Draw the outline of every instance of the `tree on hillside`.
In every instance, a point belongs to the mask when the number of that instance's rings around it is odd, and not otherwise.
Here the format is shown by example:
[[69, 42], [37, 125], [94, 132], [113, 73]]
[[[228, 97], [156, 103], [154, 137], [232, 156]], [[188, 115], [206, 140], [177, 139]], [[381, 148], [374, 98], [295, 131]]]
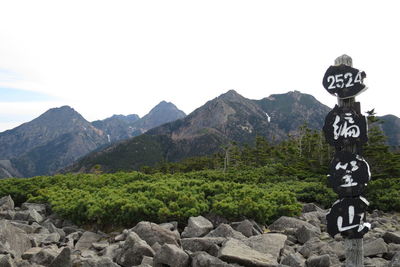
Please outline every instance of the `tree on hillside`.
[[373, 179], [383, 178], [398, 177], [400, 176], [400, 155], [394, 153], [390, 151], [390, 148], [387, 144], [387, 138], [384, 134], [381, 127], [382, 121], [376, 117], [375, 109], [367, 112], [368, 128], [368, 141], [364, 149], [364, 155], [368, 162], [370, 166]]

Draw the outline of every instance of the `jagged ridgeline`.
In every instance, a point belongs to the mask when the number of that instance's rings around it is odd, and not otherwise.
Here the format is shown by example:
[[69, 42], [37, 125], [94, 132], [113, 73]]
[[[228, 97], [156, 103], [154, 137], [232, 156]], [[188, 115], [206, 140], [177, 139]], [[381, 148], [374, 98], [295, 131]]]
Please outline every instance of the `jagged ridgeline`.
[[[224, 149], [231, 144], [254, 146], [257, 136], [264, 137], [270, 144], [277, 144], [287, 140], [291, 136], [301, 136], [301, 126], [307, 125], [308, 129], [321, 131], [324, 118], [330, 109], [316, 100], [313, 96], [301, 93], [297, 91], [275, 95], [259, 100], [250, 100], [238, 94], [233, 89], [226, 93], [208, 102], [184, 118], [160, 126], [150, 130], [143, 135], [122, 142], [88, 155], [64, 171], [81, 172], [90, 172], [95, 168], [104, 172], [139, 170], [146, 166], [154, 166], [164, 162], [178, 162], [189, 158], [207, 156], [217, 153], [224, 153]], [[396, 117], [390, 117], [391, 121], [386, 129], [391, 141], [396, 144], [396, 136], [392, 133], [400, 132], [400, 127], [396, 126], [400, 120]]]
[[121, 170], [137, 170], [146, 165], [152, 166], [163, 161], [179, 161], [189, 157], [209, 155], [220, 151], [223, 146], [233, 141], [242, 144], [254, 144], [256, 136], [262, 136], [274, 143], [280, 142], [287, 139], [288, 135], [297, 133], [300, 126], [306, 122], [312, 128], [320, 128], [323, 123], [323, 117], [328, 112], [329, 108], [319, 102], [313, 97], [296, 91], [280, 95], [275, 95], [259, 100], [249, 100], [232, 90], [208, 102], [184, 118], [163, 125], [150, 130], [143, 135], [123, 142], [91, 154], [83, 158], [67, 171], [89, 171], [95, 166], [101, 166], [103, 171], [111, 172]]

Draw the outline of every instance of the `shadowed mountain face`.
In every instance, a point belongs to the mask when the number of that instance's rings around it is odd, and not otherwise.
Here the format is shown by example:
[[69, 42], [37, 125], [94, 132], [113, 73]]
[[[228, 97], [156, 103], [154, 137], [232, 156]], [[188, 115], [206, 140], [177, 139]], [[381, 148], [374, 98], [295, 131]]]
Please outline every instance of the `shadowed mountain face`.
[[19, 176], [18, 174], [25, 177], [38, 175], [51, 174], [60, 168], [72, 163], [80, 157], [102, 145], [107, 144], [107, 139], [104, 133], [87, 121], [77, 112], [73, 109], [67, 106], [51, 109], [46, 112], [37, 118], [14, 129], [0, 133], [0, 159], [10, 161], [8, 167], [18, 171], [10, 174], [13, 176]]
[[145, 165], [153, 165], [162, 160], [177, 161], [188, 157], [206, 155], [215, 152], [220, 151], [222, 147], [233, 141], [240, 143], [252, 143], [257, 135], [263, 136], [273, 142], [278, 142], [286, 139], [288, 134], [294, 134], [300, 125], [307, 123], [311, 128], [321, 129], [324, 119], [330, 108], [317, 101], [314, 97], [298, 92], [290, 92], [286, 94], [276, 95], [260, 100], [251, 100], [243, 97], [232, 89], [226, 93], [208, 102], [184, 118], [149, 130], [146, 134], [89, 155], [71, 167], [68, 171], [89, 171], [94, 165], [99, 164], [104, 171], [112, 171], [137, 169]]
[[388, 139], [388, 144], [391, 146], [399, 148], [400, 146], [400, 118], [397, 117], [393, 115], [386, 115], [379, 118], [383, 121], [383, 123], [381, 127]]

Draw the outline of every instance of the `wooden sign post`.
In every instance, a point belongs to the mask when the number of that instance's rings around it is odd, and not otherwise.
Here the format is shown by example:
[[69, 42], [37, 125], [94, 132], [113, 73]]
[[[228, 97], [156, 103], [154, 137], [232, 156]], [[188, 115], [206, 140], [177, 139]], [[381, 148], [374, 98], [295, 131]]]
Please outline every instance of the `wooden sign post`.
[[330, 172], [328, 180], [330, 185], [338, 195], [340, 199], [335, 202], [327, 215], [327, 223], [328, 233], [333, 237], [339, 233], [345, 238], [345, 245], [346, 267], [363, 267], [363, 236], [371, 227], [369, 223], [364, 222], [367, 209], [369, 203], [362, 195], [366, 186], [371, 176], [368, 163], [362, 157], [362, 146], [367, 140], [367, 127], [366, 118], [361, 115], [360, 107], [360, 103], [355, 101], [355, 96], [367, 89], [362, 80], [366, 77], [366, 73], [352, 67], [352, 58], [346, 55], [342, 55], [335, 60], [335, 65], [329, 67], [324, 76], [323, 81], [323, 85], [328, 92], [338, 98], [338, 105], [329, 113], [325, 120], [325, 124], [323, 129], [327, 142], [335, 147], [336, 152], [330, 166]]

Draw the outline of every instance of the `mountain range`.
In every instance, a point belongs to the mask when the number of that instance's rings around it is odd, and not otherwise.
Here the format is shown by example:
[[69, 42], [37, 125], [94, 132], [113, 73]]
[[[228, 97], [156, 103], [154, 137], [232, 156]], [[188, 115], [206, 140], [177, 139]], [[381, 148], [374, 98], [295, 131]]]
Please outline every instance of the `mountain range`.
[[[104, 150], [91, 153], [66, 170], [76, 172], [90, 172], [95, 165], [103, 171], [108, 172], [136, 170], [143, 166], [151, 166], [164, 161], [178, 161], [188, 157], [208, 155], [218, 151], [231, 142], [251, 144], [257, 135], [262, 136], [273, 142], [279, 142], [286, 139], [290, 135], [295, 135], [301, 125], [307, 124], [311, 129], [321, 129], [327, 114], [331, 109], [318, 101], [313, 96], [296, 91], [283, 94], [276, 94], [260, 100], [253, 100], [245, 98], [232, 90], [210, 101], [183, 118], [154, 128], [142, 135], [111, 146]], [[394, 116], [382, 117], [386, 121], [384, 129], [394, 145], [398, 144], [400, 129], [398, 125], [400, 119]]]
[[[318, 101], [313, 96], [294, 91], [283, 94], [274, 94], [260, 100], [252, 100], [244, 97], [233, 90], [231, 90], [209, 101], [195, 110], [187, 116], [172, 103], [161, 102], [142, 118], [137, 115], [115, 115], [107, 119], [89, 122], [73, 109], [67, 106], [49, 110], [36, 119], [11, 130], [0, 133], [0, 177], [25, 177], [54, 174], [58, 171], [89, 172], [95, 167], [107, 172], [126, 170], [137, 170], [144, 166], [151, 166], [163, 161], [178, 161], [188, 157], [207, 155], [218, 151], [231, 142], [252, 144], [257, 135], [263, 136], [272, 142], [279, 142], [296, 133], [301, 125], [307, 124], [311, 129], [321, 129], [326, 115], [331, 109]], [[393, 146], [400, 146], [400, 119], [392, 114], [380, 117], [383, 122], [382, 129], [388, 138], [388, 143]]]
[[89, 122], [71, 107], [65, 106], [51, 109], [35, 119], [10, 130], [0, 133], [0, 177], [27, 177], [53, 174], [58, 170], [67, 166], [88, 153], [123, 139], [139, 135], [156, 126], [184, 117], [185, 113], [179, 110], [174, 104], [163, 101], [156, 106], [146, 115], [142, 118], [135, 114], [126, 116], [116, 115], [101, 121]]

